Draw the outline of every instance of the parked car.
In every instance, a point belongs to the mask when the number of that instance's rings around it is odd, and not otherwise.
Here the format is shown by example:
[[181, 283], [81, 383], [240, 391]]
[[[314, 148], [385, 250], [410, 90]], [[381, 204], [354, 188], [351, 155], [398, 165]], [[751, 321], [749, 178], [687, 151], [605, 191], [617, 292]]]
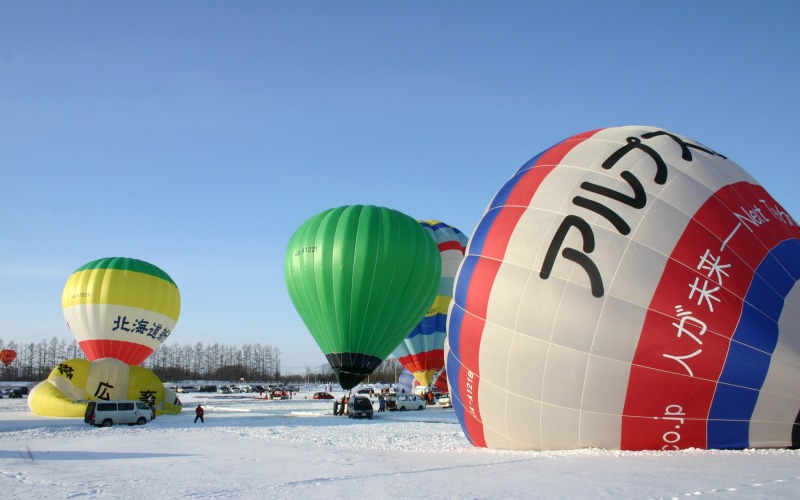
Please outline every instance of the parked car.
[[357, 391], [357, 394], [364, 394], [373, 395], [374, 393], [374, 389], [370, 388], [364, 388]]
[[217, 388], [216, 392], [220, 394], [230, 394], [233, 392], [231, 388], [228, 386], [221, 386]]
[[397, 394], [395, 395], [391, 395], [387, 397], [387, 408], [391, 411], [398, 410], [396, 411], [417, 410], [424, 410], [426, 405], [425, 401], [419, 396], [415, 394]]
[[216, 393], [217, 391], [217, 386], [215, 385], [207, 385], [201, 387], [198, 392], [206, 393], [210, 392], [211, 393]]
[[449, 393], [444, 393], [439, 399], [438, 401], [439, 405], [443, 407], [444, 408], [451, 408], [452, 406], [451, 398]]
[[335, 399], [335, 397], [329, 393], [327, 392], [317, 392], [313, 394], [313, 399], [318, 400], [326, 400]]
[[365, 418], [372, 419], [373, 413], [373, 408], [371, 400], [367, 396], [359, 395], [354, 395], [349, 398], [347, 405], [347, 410], [348, 418]]
[[87, 405], [85, 413], [84, 422], [96, 426], [109, 427], [114, 424], [143, 425], [152, 419], [152, 411], [147, 404], [141, 401], [131, 400], [121, 400], [117, 401], [90, 401]]
[[289, 394], [287, 391], [280, 389], [274, 389], [270, 394], [270, 399], [289, 399]]
[[22, 388], [10, 388], [5, 390], [5, 397], [12, 398], [10, 399], [22, 398], [26, 393], [27, 395], [27, 387], [25, 392], [24, 390], [23, 392]]

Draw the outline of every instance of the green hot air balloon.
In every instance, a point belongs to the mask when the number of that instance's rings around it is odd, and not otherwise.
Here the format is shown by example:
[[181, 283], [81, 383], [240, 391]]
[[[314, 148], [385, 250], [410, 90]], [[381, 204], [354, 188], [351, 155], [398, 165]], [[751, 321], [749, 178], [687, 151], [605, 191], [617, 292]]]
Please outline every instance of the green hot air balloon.
[[329, 209], [309, 219], [294, 233], [287, 248], [284, 268], [287, 287], [293, 304], [332, 367], [342, 387], [348, 391], [373, 372], [424, 316], [427, 308], [436, 297], [441, 271], [441, 259], [436, 244], [416, 220], [402, 213], [383, 207], [355, 205]]

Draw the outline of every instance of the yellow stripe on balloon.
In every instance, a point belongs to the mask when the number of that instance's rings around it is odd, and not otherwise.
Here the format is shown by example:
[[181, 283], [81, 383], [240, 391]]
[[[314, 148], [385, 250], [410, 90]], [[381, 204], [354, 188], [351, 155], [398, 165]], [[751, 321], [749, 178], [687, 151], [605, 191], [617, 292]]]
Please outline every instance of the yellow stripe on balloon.
[[[68, 280], [62, 295], [62, 309], [73, 305], [92, 304], [112, 304], [128, 306], [154, 311], [169, 317], [177, 321], [180, 311], [180, 297], [177, 287], [173, 284], [161, 278], [139, 272], [111, 269], [90, 269], [73, 273]], [[119, 282], [121, 286], [114, 286]]]
[[436, 370], [427, 370], [425, 371], [421, 371], [413, 373], [414, 378], [419, 382], [421, 386], [425, 387], [429, 387], [433, 379], [437, 372]]
[[447, 314], [448, 309], [450, 303], [452, 299], [450, 296], [438, 295], [434, 301], [426, 312], [425, 317], [429, 317], [434, 316], [438, 314]]

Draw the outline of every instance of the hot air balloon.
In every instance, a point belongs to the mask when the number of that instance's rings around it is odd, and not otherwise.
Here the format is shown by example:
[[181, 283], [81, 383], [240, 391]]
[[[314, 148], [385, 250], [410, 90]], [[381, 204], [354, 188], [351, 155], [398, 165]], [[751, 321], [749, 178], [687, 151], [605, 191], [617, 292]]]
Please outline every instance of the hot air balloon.
[[105, 258], [90, 262], [76, 270], [67, 281], [62, 296], [62, 309], [68, 326], [89, 360], [112, 357], [133, 365], [138, 365], [163, 344], [174, 328], [180, 312], [180, 296], [177, 286], [165, 272], [150, 263], [130, 258]]
[[636, 126], [596, 130], [569, 138], [531, 159], [497, 192], [476, 229], [457, 277], [448, 327], [447, 370], [455, 408], [467, 438], [476, 446], [529, 450], [585, 448], [673, 450], [688, 448], [800, 447], [800, 230], [796, 221], [743, 169], [717, 152], [693, 140], [658, 128]]
[[310, 218], [294, 233], [287, 247], [284, 270], [287, 287], [293, 304], [328, 360], [342, 387], [348, 391], [376, 369], [422, 317], [436, 295], [441, 271], [439, 252], [433, 240], [413, 218], [394, 210], [382, 207], [355, 205], [330, 209]]
[[413, 374], [421, 386], [430, 387], [434, 379], [444, 366], [444, 346], [446, 334], [447, 314], [453, 293], [455, 275], [463, 258], [468, 239], [461, 231], [440, 221], [420, 221], [420, 225], [427, 231], [436, 243], [442, 260], [442, 272], [437, 295], [421, 322], [416, 326], [392, 353], [395, 358]]
[[396, 388], [396, 392], [413, 393], [419, 393], [416, 388], [421, 387], [423, 388], [422, 392], [426, 392], [432, 388], [437, 390], [441, 393], [445, 393], [449, 392], [446, 376], [444, 369], [441, 370], [438, 375], [434, 377], [431, 384], [427, 385], [422, 385], [416, 377], [405, 367], [398, 377]]
[[3, 349], [0, 353], [0, 360], [6, 367], [16, 359], [16, 351], [9, 349]]
[[410, 371], [405, 367], [398, 377], [395, 389], [397, 393], [403, 393], [412, 394], [415, 392], [415, 388], [419, 383]]
[[36, 385], [28, 397], [28, 405], [32, 412], [38, 415], [61, 417], [83, 417], [87, 400], [111, 400], [120, 399], [146, 401], [152, 396], [155, 400], [158, 413], [179, 414], [183, 406], [173, 391], [165, 388], [162, 382], [151, 370], [137, 366], [130, 366], [120, 360], [112, 358], [104, 358], [94, 361], [71, 359], [60, 363], [52, 371], [46, 380]]

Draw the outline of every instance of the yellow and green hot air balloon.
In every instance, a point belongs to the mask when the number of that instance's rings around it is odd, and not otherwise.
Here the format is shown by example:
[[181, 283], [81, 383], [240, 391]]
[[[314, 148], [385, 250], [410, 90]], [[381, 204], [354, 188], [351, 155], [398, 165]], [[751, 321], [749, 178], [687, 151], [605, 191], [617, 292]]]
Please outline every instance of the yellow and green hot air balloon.
[[285, 280], [293, 304], [328, 360], [343, 388], [349, 390], [373, 372], [423, 317], [428, 307], [436, 297], [441, 275], [441, 259], [436, 244], [416, 220], [400, 212], [384, 207], [354, 205], [329, 209], [307, 220], [291, 237], [285, 256]]
[[130, 365], [138, 365], [163, 344], [174, 328], [180, 312], [180, 295], [176, 285], [166, 272], [151, 264], [137, 259], [116, 257], [95, 260], [79, 268], [69, 277], [62, 294], [63, 314], [71, 331], [89, 360], [95, 360], [108, 357], [116, 358]]

